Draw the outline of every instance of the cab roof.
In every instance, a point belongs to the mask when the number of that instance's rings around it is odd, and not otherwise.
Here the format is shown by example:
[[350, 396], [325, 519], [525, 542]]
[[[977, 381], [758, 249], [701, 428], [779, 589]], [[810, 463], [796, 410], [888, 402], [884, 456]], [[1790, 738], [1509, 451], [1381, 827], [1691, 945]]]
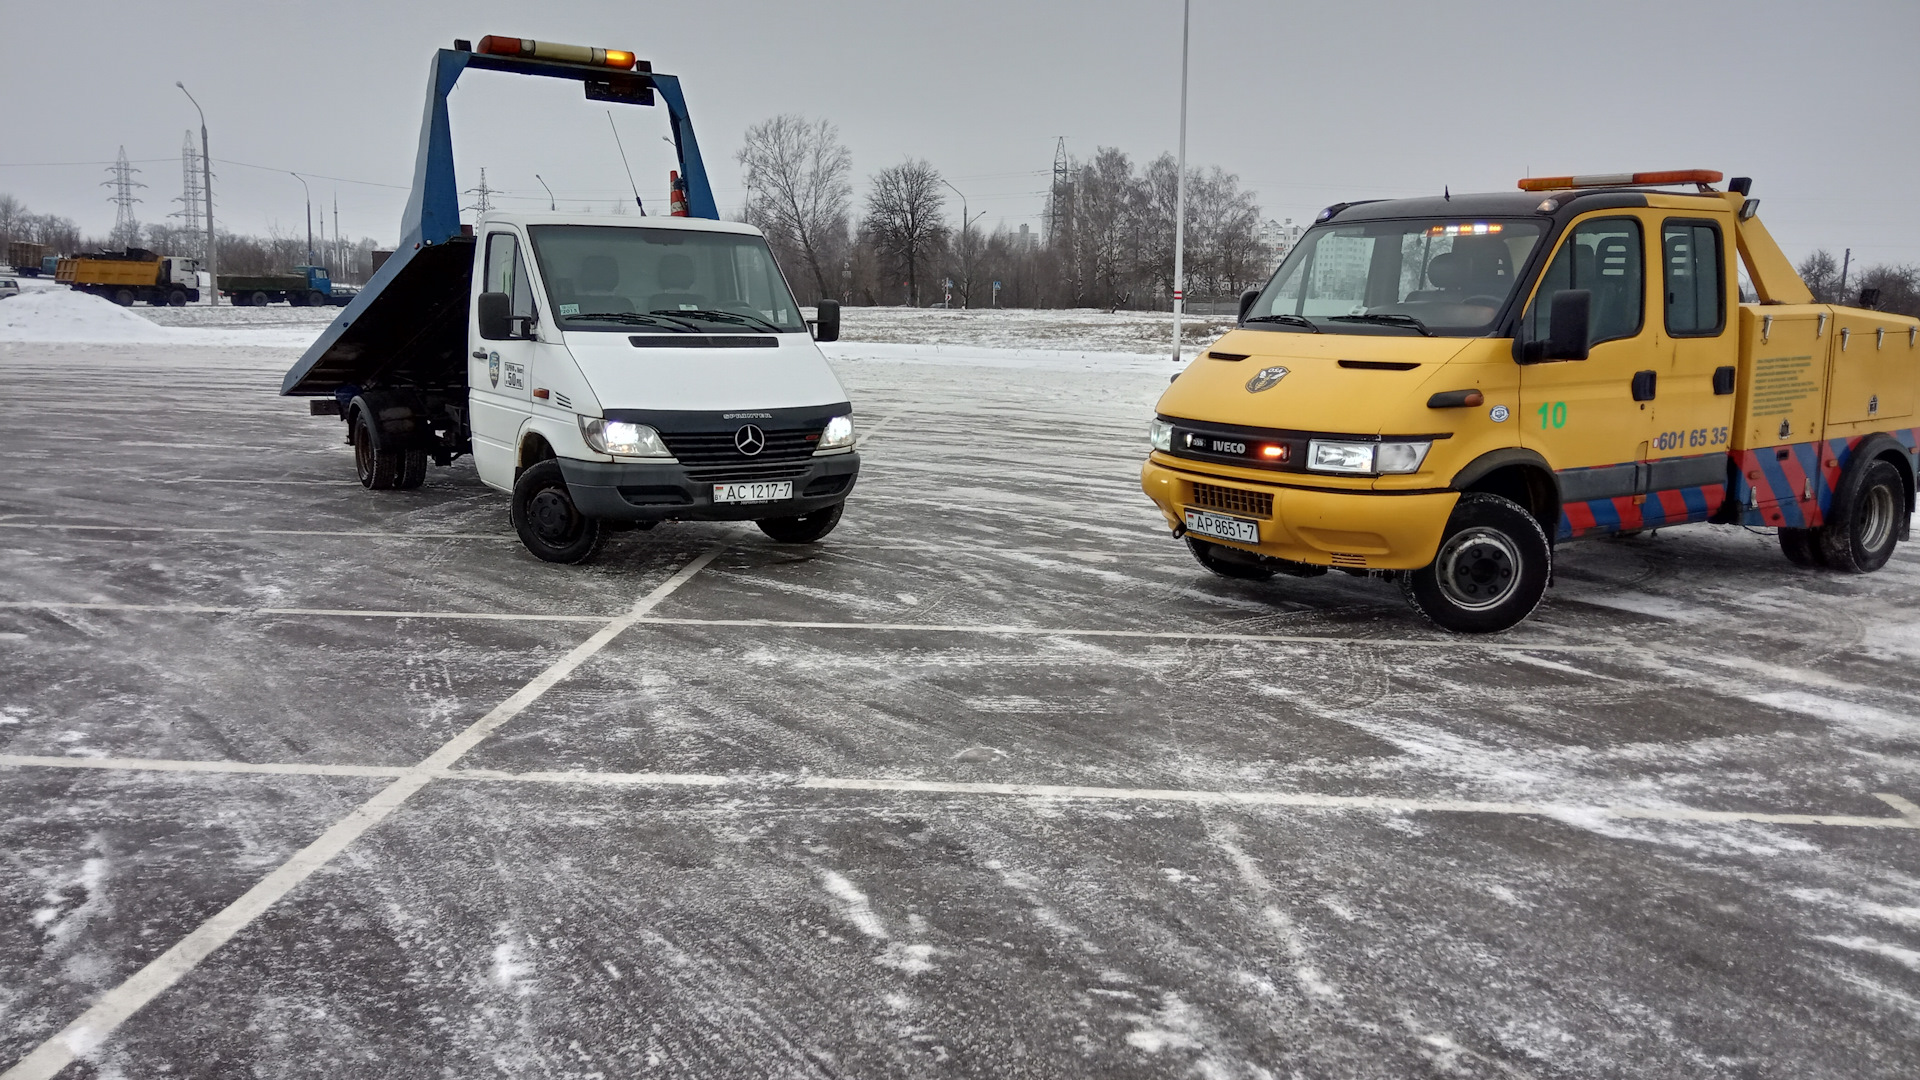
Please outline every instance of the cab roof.
[[685, 217], [558, 211], [515, 211], [490, 211], [481, 217], [475, 226], [476, 230], [490, 224], [537, 225], [587, 225], [599, 227], [618, 227], [760, 235], [762, 231], [748, 223]]
[[[1593, 209], [1644, 207], [1651, 205], [1649, 197], [1697, 198], [1724, 206], [1724, 195], [1719, 192], [1678, 191], [1640, 187], [1608, 187], [1534, 192], [1514, 191], [1365, 201], [1328, 207], [1316, 220], [1315, 225], [1406, 218], [1517, 218], [1536, 217], [1547, 220]], [[1549, 200], [1556, 205], [1552, 210], [1541, 210]]]

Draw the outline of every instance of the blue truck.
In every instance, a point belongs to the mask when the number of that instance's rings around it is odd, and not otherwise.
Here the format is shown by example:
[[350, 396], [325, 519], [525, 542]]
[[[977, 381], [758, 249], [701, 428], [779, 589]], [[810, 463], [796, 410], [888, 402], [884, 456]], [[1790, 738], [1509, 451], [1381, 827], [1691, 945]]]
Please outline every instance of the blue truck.
[[295, 306], [344, 306], [351, 297], [347, 294], [337, 294], [326, 268], [314, 266], [295, 266], [289, 273], [262, 275], [220, 275], [218, 284], [219, 292], [237, 306], [257, 306], [285, 302]]

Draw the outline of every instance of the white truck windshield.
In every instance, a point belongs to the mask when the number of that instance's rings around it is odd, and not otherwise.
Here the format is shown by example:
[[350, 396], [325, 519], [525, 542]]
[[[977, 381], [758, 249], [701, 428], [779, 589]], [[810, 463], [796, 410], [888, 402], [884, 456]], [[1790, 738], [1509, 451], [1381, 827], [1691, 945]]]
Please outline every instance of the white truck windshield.
[[1250, 326], [1307, 330], [1309, 324], [1323, 332], [1379, 332], [1370, 328], [1395, 325], [1443, 336], [1475, 336], [1484, 333], [1517, 284], [1518, 274], [1542, 234], [1543, 223], [1529, 220], [1405, 219], [1331, 225], [1310, 230], [1292, 250], [1247, 315]]
[[558, 325], [567, 330], [676, 332], [779, 333], [806, 332], [799, 310], [764, 240], [757, 235], [639, 227], [568, 225], [536, 225], [528, 232]]

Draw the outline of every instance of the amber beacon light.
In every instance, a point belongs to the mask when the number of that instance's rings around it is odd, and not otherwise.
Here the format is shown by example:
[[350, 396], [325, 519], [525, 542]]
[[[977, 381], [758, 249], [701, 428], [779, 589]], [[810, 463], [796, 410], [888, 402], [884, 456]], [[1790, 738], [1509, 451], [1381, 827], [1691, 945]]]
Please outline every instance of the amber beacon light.
[[521, 57], [622, 70], [633, 70], [637, 56], [631, 51], [588, 47], [490, 35], [481, 39], [475, 51], [484, 54]]
[[1528, 178], [1518, 181], [1520, 190], [1535, 192], [1577, 188], [1684, 184], [1691, 183], [1705, 185], [1720, 182], [1723, 178], [1722, 172], [1711, 170], [1676, 170], [1668, 171]]

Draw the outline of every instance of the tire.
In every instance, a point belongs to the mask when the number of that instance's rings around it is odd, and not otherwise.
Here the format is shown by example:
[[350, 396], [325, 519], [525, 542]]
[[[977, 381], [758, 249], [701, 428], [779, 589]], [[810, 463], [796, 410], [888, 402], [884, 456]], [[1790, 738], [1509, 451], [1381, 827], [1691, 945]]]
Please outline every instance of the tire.
[[426, 475], [428, 460], [428, 452], [424, 449], [406, 449], [399, 454], [400, 461], [394, 485], [395, 490], [413, 490], [422, 486]]
[[513, 489], [511, 516], [513, 523], [523, 543], [532, 554], [547, 563], [576, 564], [589, 560], [600, 549], [605, 533], [599, 521], [580, 514], [568, 491], [563, 474], [557, 462], [551, 459], [534, 464], [522, 472]]
[[1819, 548], [1828, 567], [1844, 573], [1870, 573], [1884, 566], [1896, 548], [1901, 516], [1906, 515], [1906, 495], [1900, 471], [1886, 460], [1875, 458], [1849, 468], [1830, 505], [1825, 526], [1818, 531]]
[[119, 306], [128, 307], [133, 305], [136, 299], [133, 290], [122, 288], [116, 290], [111, 297], [112, 301]]
[[1783, 555], [1795, 566], [1806, 568], [1820, 568], [1826, 565], [1825, 555], [1821, 543], [1820, 534], [1825, 530], [1818, 528], [1811, 529], [1782, 527], [1777, 530], [1778, 538]]
[[267, 306], [270, 301], [265, 292], [256, 291], [250, 295], [249, 305], [257, 307]]
[[167, 305], [174, 307], [184, 307], [188, 302], [188, 298], [185, 290], [175, 289], [167, 294]]
[[1275, 575], [1273, 570], [1253, 563], [1236, 561], [1230, 556], [1223, 556], [1221, 546], [1188, 535], [1184, 542], [1194, 558], [1202, 567], [1223, 578], [1247, 581], [1268, 581]]
[[306, 295], [306, 306], [317, 308], [327, 306], [329, 302], [329, 298], [324, 294], [314, 290]]
[[844, 503], [838, 503], [804, 516], [763, 519], [755, 523], [768, 536], [779, 543], [798, 544], [814, 543], [825, 537], [836, 527], [842, 516]]
[[363, 409], [356, 412], [352, 430], [352, 439], [358, 476], [363, 486], [371, 490], [386, 490], [395, 487], [399, 476], [401, 454], [376, 445], [368, 413]]
[[1402, 576], [1402, 587], [1411, 603], [1437, 626], [1457, 633], [1489, 633], [1507, 630], [1527, 618], [1539, 604], [1551, 575], [1552, 550], [1544, 530], [1530, 512], [1506, 498], [1486, 493], [1462, 494], [1450, 518], [1433, 564]]

